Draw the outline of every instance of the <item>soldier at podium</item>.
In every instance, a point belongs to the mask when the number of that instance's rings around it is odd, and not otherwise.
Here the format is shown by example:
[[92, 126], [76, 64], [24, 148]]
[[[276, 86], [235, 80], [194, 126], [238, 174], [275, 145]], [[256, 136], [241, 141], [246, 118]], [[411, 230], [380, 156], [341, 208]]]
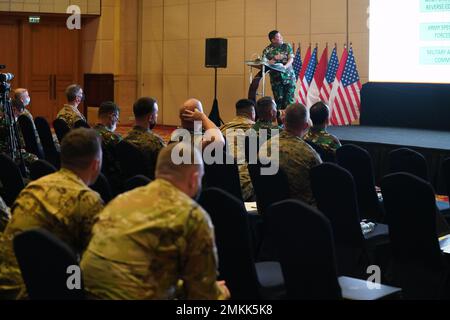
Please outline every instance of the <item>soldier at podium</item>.
[[294, 55], [293, 50], [290, 44], [284, 43], [282, 35], [276, 30], [272, 30], [268, 36], [271, 44], [264, 49], [263, 54], [263, 59], [267, 59], [270, 64], [282, 67], [287, 71], [283, 72], [271, 71], [270, 74], [272, 89], [278, 110], [284, 110], [289, 105], [295, 102], [295, 97], [296, 77], [292, 66], [294, 59]]

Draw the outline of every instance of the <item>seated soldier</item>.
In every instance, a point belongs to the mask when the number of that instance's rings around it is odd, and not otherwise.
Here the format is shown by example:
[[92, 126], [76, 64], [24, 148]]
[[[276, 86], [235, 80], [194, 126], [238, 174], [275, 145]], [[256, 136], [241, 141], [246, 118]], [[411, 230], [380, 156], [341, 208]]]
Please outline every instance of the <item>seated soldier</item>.
[[[273, 137], [261, 146], [260, 153], [261, 158], [269, 156], [272, 161], [278, 161], [280, 167], [285, 173], [288, 179], [290, 194], [292, 198], [301, 200], [310, 205], [316, 204], [312, 191], [309, 177], [311, 168], [322, 163], [321, 158], [302, 138], [308, 127], [308, 113], [305, 107], [301, 104], [294, 104], [289, 106], [286, 110], [284, 122], [285, 130], [280, 133], [277, 137]], [[279, 154], [271, 154], [271, 149], [276, 150], [278, 146]]]
[[[245, 162], [245, 156], [241, 150], [238, 150], [237, 138], [245, 134], [248, 130], [252, 128], [255, 123], [255, 103], [251, 100], [243, 99], [236, 102], [236, 117], [230, 122], [223, 125], [220, 129], [222, 133], [227, 139], [228, 146], [229, 150], [234, 150], [233, 155], [237, 160], [242, 194], [244, 201], [250, 201], [254, 200], [254, 192], [249, 172], [248, 171], [248, 166]], [[234, 142], [234, 145], [229, 145]]]
[[[190, 134], [191, 142], [203, 150], [207, 146], [213, 142], [217, 144], [225, 145], [224, 137], [219, 129], [208, 117], [203, 111], [202, 103], [198, 99], [191, 98], [184, 102], [179, 111], [179, 115], [181, 122], [181, 128], [187, 130]], [[171, 141], [179, 141], [180, 137], [176, 137], [179, 132], [175, 131], [171, 138]], [[204, 132], [208, 132], [210, 136], [208, 138], [204, 137]]]
[[11, 209], [12, 217], [0, 239], [0, 299], [16, 299], [26, 297], [26, 290], [13, 249], [13, 239], [17, 234], [31, 229], [42, 228], [52, 233], [71, 247], [77, 254], [82, 255], [90, 240], [92, 226], [96, 222], [98, 213], [103, 209], [103, 203], [99, 195], [87, 186], [95, 182], [100, 172], [102, 161], [102, 153], [99, 138], [96, 132], [91, 129], [77, 129], [67, 134], [61, 145], [61, 170], [57, 172], [30, 183], [20, 194]]
[[69, 128], [72, 129], [77, 121], [82, 120], [86, 122], [86, 119], [82, 113], [78, 110], [78, 106], [84, 101], [84, 96], [83, 89], [78, 85], [74, 84], [67, 87], [65, 92], [67, 100], [67, 104], [65, 104], [63, 108], [59, 111], [57, 115], [57, 119], [61, 119], [65, 121]]
[[155, 99], [148, 97], [144, 97], [139, 99], [134, 103], [133, 110], [135, 118], [135, 125], [124, 140], [136, 146], [143, 154], [146, 160], [148, 167], [148, 171], [153, 178], [157, 158], [161, 149], [165, 147], [165, 143], [161, 137], [153, 132], [152, 129], [157, 125], [158, 109], [158, 105]]
[[270, 130], [277, 130], [281, 131], [282, 127], [277, 124], [277, 116], [278, 114], [277, 109], [277, 105], [272, 97], [263, 97], [257, 101], [256, 108], [256, 112], [258, 119], [253, 127], [253, 128], [258, 134], [261, 129], [267, 130], [267, 139], [270, 139], [272, 131]]
[[[156, 180], [147, 185], [124, 194], [112, 201], [100, 215], [99, 222], [94, 226], [93, 237], [81, 262], [86, 290], [94, 299], [126, 299], [135, 300], [158, 299], [221, 299], [230, 297], [224, 283], [217, 283], [217, 259], [212, 224], [209, 216], [194, 199], [199, 195], [203, 173], [203, 164], [199, 150], [184, 141], [171, 144], [159, 153], [156, 169]], [[187, 154], [188, 163], [176, 162], [175, 157]]]
[[328, 106], [322, 102], [318, 102], [310, 108], [310, 117], [312, 121], [313, 125], [309, 130], [309, 132], [305, 135], [304, 140], [312, 143], [320, 147], [327, 152], [335, 153], [337, 149], [341, 146], [339, 139], [333, 135], [327, 132], [327, 127], [329, 122], [330, 112]]
[[120, 116], [120, 108], [113, 102], [109, 101], [107, 102], [103, 102], [98, 110], [98, 119], [99, 123], [93, 128], [98, 132], [102, 139], [103, 157], [104, 161], [102, 170], [110, 182], [114, 194], [117, 194], [122, 188], [122, 180], [120, 166], [115, 155], [115, 146], [123, 139], [121, 135], [115, 132]]

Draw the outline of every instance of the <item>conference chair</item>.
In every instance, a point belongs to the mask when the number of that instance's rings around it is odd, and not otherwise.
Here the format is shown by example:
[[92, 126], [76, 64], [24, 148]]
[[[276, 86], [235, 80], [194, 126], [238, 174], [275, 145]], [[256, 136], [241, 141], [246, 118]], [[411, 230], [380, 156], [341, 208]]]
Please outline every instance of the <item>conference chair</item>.
[[124, 140], [116, 145], [116, 155], [119, 162], [123, 177], [125, 181], [137, 175], [144, 175], [151, 179], [154, 179], [154, 172], [150, 173], [144, 156], [142, 152], [136, 147], [132, 144]]
[[77, 121], [74, 124], [74, 129], [81, 128], [89, 128], [87, 129], [91, 128], [88, 123], [84, 120], [81, 119]]
[[336, 153], [337, 163], [342, 167], [348, 170], [352, 175], [355, 182], [358, 205], [361, 218], [376, 222], [382, 222], [384, 213], [376, 191], [372, 160], [370, 154], [364, 149], [352, 144], [348, 144], [339, 148]]
[[30, 164], [29, 168], [30, 172], [30, 177], [32, 181], [37, 180], [43, 177], [56, 172], [57, 170], [53, 165], [48, 162], [44, 160], [38, 160]]
[[366, 270], [371, 261], [376, 261], [376, 255], [377, 247], [387, 245], [388, 241], [388, 230], [386, 225], [381, 224], [377, 224], [374, 230], [368, 234], [364, 235], [361, 228], [361, 223], [356, 195], [356, 190], [354, 181], [352, 175], [345, 169], [333, 163], [324, 163], [311, 169], [310, 175], [313, 194], [317, 202], [318, 208], [330, 221], [333, 231], [335, 241], [339, 274], [360, 278], [366, 276]]
[[142, 187], [148, 185], [153, 180], [151, 180], [147, 177], [143, 175], [137, 175], [127, 180], [125, 184], [125, 192], [130, 191], [136, 188]]
[[[35, 229], [19, 233], [13, 240], [14, 251], [27, 289], [28, 295], [31, 300], [83, 300], [85, 297], [81, 275], [76, 255], [69, 246], [49, 232], [43, 229]], [[70, 275], [74, 275], [73, 285], [77, 285], [76, 275], [80, 275], [79, 284], [82, 286], [78, 289], [70, 290], [67, 284]]]
[[69, 131], [70, 133], [70, 129], [69, 127], [65, 121], [61, 119], [55, 119], [53, 122], [53, 126], [58, 139], [60, 144], [61, 144], [64, 137]]
[[110, 185], [108, 179], [101, 173], [100, 173], [96, 181], [91, 187], [91, 189], [99, 193], [105, 205], [111, 201], [113, 197], [112, 198], [112, 193]]
[[272, 236], [267, 225], [266, 214], [267, 209], [274, 203], [291, 198], [290, 197], [290, 193], [288, 180], [286, 175], [280, 167], [276, 174], [272, 175], [263, 174], [262, 170], [267, 167], [259, 163], [255, 164], [249, 164], [248, 168], [256, 197], [258, 215], [251, 218], [251, 226], [253, 231], [254, 239], [257, 245], [256, 247], [258, 260], [271, 260], [276, 259], [276, 254], [274, 249]]
[[225, 280], [231, 294], [231, 300], [280, 299], [284, 297], [285, 292], [281, 268], [278, 262], [271, 261], [255, 263], [252, 254], [252, 244], [250, 240], [248, 218], [243, 202], [225, 191], [218, 188], [210, 188], [202, 192], [199, 202], [204, 209], [209, 213], [215, 230], [215, 236], [219, 259], [219, 280]]
[[406, 172], [414, 175], [424, 180], [429, 181], [429, 176], [427, 164], [425, 157], [421, 154], [411, 149], [407, 148], [400, 148], [391, 151], [388, 155], [389, 167], [389, 173]]
[[335, 163], [336, 161], [336, 155], [334, 152], [326, 150], [321, 146], [318, 144], [314, 143], [310, 141], [305, 140], [305, 142], [309, 145], [318, 153], [320, 157], [323, 162], [331, 162]]
[[227, 151], [225, 147], [222, 154], [217, 156], [219, 160], [220, 158], [221, 163], [209, 163], [208, 164], [206, 160], [204, 164], [204, 169], [203, 186], [206, 188], [210, 188], [214, 187], [219, 188], [228, 192], [234, 196], [238, 199], [243, 202], [242, 190], [241, 189], [238, 165], [235, 160]]
[[446, 233], [437, 228], [437, 220], [440, 216], [436, 209], [434, 190], [428, 182], [418, 177], [408, 173], [396, 173], [384, 177], [381, 182], [381, 186], [389, 228], [389, 235], [391, 242], [394, 265], [394, 285], [402, 286], [405, 298], [410, 299], [429, 299], [450, 298], [449, 273], [449, 265], [441, 250], [438, 238]]
[[18, 117], [18, 121], [23, 138], [24, 138], [25, 146], [23, 146], [27, 152], [36, 155], [40, 159], [45, 159], [45, 155], [44, 151], [37, 138], [33, 121], [27, 116], [22, 115]]
[[50, 127], [46, 119], [42, 117], [36, 117], [34, 121], [36, 126], [44, 152], [47, 161], [51, 163], [55, 168], [60, 168], [60, 155], [56, 147]]
[[2, 186], [2, 197], [6, 204], [11, 207], [17, 197], [22, 190], [25, 186], [21, 172], [19, 168], [10, 157], [5, 154], [0, 154], [0, 179]]

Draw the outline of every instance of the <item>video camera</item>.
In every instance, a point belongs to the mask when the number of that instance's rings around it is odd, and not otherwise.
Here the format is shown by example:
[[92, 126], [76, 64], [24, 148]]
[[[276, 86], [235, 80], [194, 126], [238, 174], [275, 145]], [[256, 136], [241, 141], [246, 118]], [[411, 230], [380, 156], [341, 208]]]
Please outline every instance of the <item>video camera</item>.
[[[13, 80], [14, 79], [14, 75], [11, 73], [0, 73], [0, 82], [8, 82]], [[4, 69], [7, 67], [4, 65], [0, 65], [0, 70]]]

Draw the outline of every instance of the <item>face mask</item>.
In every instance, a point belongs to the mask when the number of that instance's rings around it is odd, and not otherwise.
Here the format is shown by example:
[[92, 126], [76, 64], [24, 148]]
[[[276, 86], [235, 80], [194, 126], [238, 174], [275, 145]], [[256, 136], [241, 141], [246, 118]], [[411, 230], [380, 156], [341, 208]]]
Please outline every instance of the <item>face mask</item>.
[[25, 107], [29, 105], [31, 102], [31, 98], [29, 97], [27, 97], [23, 103], [23, 104]]
[[155, 122], [157, 121], [152, 120], [150, 123], [150, 129], [154, 129], [155, 128], [157, 123]]

